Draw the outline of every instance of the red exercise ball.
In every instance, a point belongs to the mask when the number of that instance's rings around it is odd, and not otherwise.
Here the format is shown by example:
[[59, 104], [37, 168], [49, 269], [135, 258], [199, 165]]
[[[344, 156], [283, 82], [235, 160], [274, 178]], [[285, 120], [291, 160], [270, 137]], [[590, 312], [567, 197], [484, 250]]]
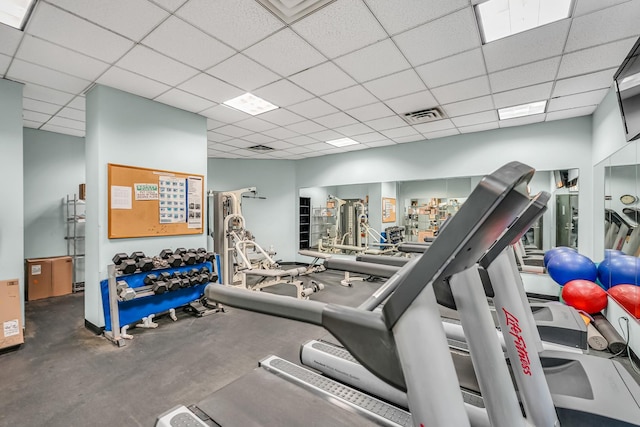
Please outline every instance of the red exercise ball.
[[607, 305], [607, 293], [599, 286], [591, 281], [578, 279], [567, 282], [562, 289], [562, 298], [566, 304], [575, 308], [578, 310], [582, 310], [588, 313], [597, 313], [604, 309]]
[[609, 294], [632, 315], [636, 318], [640, 320], [640, 286], [637, 286], [629, 284], [620, 284], [609, 288]]

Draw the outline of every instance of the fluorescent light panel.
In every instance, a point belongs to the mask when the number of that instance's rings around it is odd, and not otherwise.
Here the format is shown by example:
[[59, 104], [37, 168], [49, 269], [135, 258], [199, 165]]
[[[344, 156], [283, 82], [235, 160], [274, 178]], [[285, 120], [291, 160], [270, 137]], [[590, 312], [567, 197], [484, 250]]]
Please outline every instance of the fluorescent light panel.
[[360, 143], [356, 141], [349, 138], [340, 138], [342, 139], [331, 140], [325, 142], [336, 147], [343, 147], [358, 144]]
[[515, 118], [532, 115], [544, 113], [546, 106], [547, 100], [536, 102], [498, 109], [498, 112], [500, 120], [503, 120]]
[[33, 7], [35, 0], [0, 0], [0, 23], [8, 25], [17, 29], [22, 30], [26, 24], [27, 19]]
[[250, 93], [245, 93], [245, 94], [224, 102], [224, 104], [231, 107], [252, 115], [256, 115], [279, 108], [279, 107], [264, 100]]
[[489, 0], [475, 6], [476, 12], [484, 43], [486, 43], [570, 17], [573, 0]]

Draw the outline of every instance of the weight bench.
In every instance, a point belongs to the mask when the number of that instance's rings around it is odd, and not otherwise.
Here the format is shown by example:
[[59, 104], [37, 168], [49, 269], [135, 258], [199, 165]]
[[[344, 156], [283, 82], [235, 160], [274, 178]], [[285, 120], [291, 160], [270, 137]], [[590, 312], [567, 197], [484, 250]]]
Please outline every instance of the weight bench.
[[[323, 289], [325, 285], [313, 281], [305, 288], [304, 283], [300, 280], [294, 279], [301, 275], [307, 274], [307, 267], [298, 267], [289, 270], [275, 269], [249, 269], [241, 271], [242, 277], [242, 282], [241, 286], [248, 290], [260, 291], [265, 288], [279, 284], [286, 284], [293, 285], [296, 289], [296, 295], [298, 299], [308, 299], [310, 295]], [[246, 280], [247, 276], [258, 277], [258, 282], [252, 285], [248, 285]]]
[[[350, 287], [354, 281], [358, 280], [361, 281], [376, 277], [387, 278], [391, 277], [399, 268], [396, 267], [380, 264], [369, 263], [344, 259], [333, 258], [325, 260], [324, 264], [326, 268], [345, 272], [345, 278], [341, 281], [341, 285]], [[368, 275], [368, 278], [358, 277], [350, 277], [350, 273], [356, 273]]]
[[316, 251], [308, 250], [299, 250], [298, 253], [303, 256], [311, 257], [313, 260], [306, 268], [307, 271], [303, 274], [308, 274], [321, 272], [326, 270], [325, 264], [317, 264], [321, 259], [325, 261], [332, 257], [329, 254]]

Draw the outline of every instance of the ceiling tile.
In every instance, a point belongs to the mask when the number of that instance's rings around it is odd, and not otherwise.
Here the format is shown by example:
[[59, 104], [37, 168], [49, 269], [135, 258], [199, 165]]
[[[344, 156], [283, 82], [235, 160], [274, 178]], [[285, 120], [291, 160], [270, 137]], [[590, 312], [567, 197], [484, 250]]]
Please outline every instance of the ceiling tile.
[[299, 135], [291, 138], [287, 138], [286, 141], [299, 146], [305, 145], [312, 144], [317, 142], [317, 140], [303, 135]]
[[234, 125], [227, 125], [216, 129], [216, 132], [221, 134], [239, 138], [249, 135], [254, 132]]
[[[452, 118], [453, 122], [458, 128], [468, 126], [490, 122], [494, 122], [498, 120], [498, 116], [495, 110], [488, 111], [466, 115]], [[458, 130], [462, 132], [462, 128]], [[496, 128], [498, 125], [496, 122]]]
[[325, 142], [317, 142], [319, 143], [311, 144], [304, 147], [308, 149], [311, 151], [324, 151], [329, 150], [336, 147], [334, 147], [330, 145]]
[[199, 113], [206, 117], [223, 122], [228, 123], [233, 123], [253, 117], [248, 114], [223, 105], [217, 105], [217, 106], [210, 108]]
[[[474, 48], [480, 47], [480, 41], [476, 26], [475, 18], [472, 8], [469, 7], [457, 12], [393, 37], [399, 48], [405, 55], [411, 64], [415, 66], [456, 54]], [[427, 42], [429, 48], [424, 47]], [[470, 32], [470, 28], [475, 29]]]
[[263, 120], [256, 117], [251, 118], [235, 123], [237, 127], [238, 126], [256, 132], [260, 132], [277, 127], [277, 125]]
[[72, 109], [74, 108], [65, 107], [57, 113], [57, 116], [70, 119], [84, 122], [86, 119], [86, 112], [82, 110]]
[[397, 143], [405, 143], [423, 141], [425, 140], [425, 137], [420, 134], [416, 134], [418, 135], [413, 135], [393, 138], [393, 140]]
[[635, 39], [631, 38], [567, 54], [563, 56], [557, 78], [559, 79], [592, 72], [619, 66], [633, 46]]
[[485, 74], [485, 66], [482, 51], [481, 49], [475, 49], [417, 67], [416, 70], [428, 87], [432, 88], [482, 75]]
[[28, 128], [38, 129], [43, 123], [41, 122], [32, 121], [23, 119], [23, 127]]
[[178, 10], [176, 14], [204, 31], [238, 50], [242, 50], [266, 37], [285, 25], [254, 0], [191, 0]]
[[277, 139], [284, 139], [291, 138], [297, 135], [298, 134], [294, 132], [284, 128], [280, 127], [281, 128], [277, 128], [269, 130], [263, 132], [263, 134], [270, 136]]
[[573, 15], [575, 17], [598, 10], [606, 8], [618, 4], [628, 1], [629, 0], [578, 0]]
[[252, 46], [244, 51], [246, 55], [263, 65], [285, 77], [289, 76], [323, 62], [326, 60], [323, 56], [303, 39], [288, 28], [286, 28]]
[[494, 106], [491, 95], [463, 101], [442, 106], [449, 117], [461, 116], [480, 111], [491, 110], [495, 107]]
[[444, 119], [431, 122], [419, 124], [413, 126], [415, 130], [423, 134], [430, 133], [443, 130], [447, 130], [455, 127], [452, 121], [448, 119]]
[[61, 105], [65, 105], [74, 98], [74, 94], [68, 93], [31, 83], [27, 83], [23, 89], [23, 97], [28, 98], [35, 99], [47, 102]]
[[404, 0], [365, 0], [369, 7], [386, 30], [392, 35], [443, 16], [461, 8], [468, 6], [468, 0], [455, 0], [428, 2], [417, 0], [410, 1]]
[[296, 146], [292, 144], [288, 143], [284, 141], [276, 141], [266, 144], [264, 144], [270, 147], [278, 150], [283, 149], [294, 149]]
[[23, 97], [23, 109], [42, 113], [51, 115], [56, 113], [62, 108], [61, 105], [51, 103], [32, 99]]
[[270, 142], [273, 142], [275, 139], [269, 136], [259, 133], [253, 133], [255, 134], [248, 135], [243, 137], [244, 140], [257, 144], [262, 144]]
[[309, 134], [308, 136], [319, 141], [324, 141], [338, 139], [343, 137], [344, 136], [332, 130], [326, 130], [320, 132]]
[[325, 127], [318, 124], [310, 120], [306, 120], [301, 122], [295, 123], [287, 126], [285, 128], [300, 134], [305, 134], [317, 132], [327, 129]]
[[554, 80], [557, 72], [560, 61], [560, 57], [557, 57], [549, 59], [489, 74], [490, 81], [493, 92], [500, 92]]
[[404, 114], [410, 112], [422, 110], [428, 108], [434, 107], [438, 104], [429, 91], [424, 91], [385, 101], [388, 106], [398, 114]]
[[393, 141], [385, 138], [386, 139], [366, 143], [365, 145], [371, 148], [386, 146], [393, 145], [397, 144]]
[[378, 100], [363, 87], [359, 85], [348, 88], [323, 96], [323, 99], [341, 110], [345, 110], [373, 103]]
[[374, 142], [386, 140], [385, 136], [378, 132], [372, 132], [368, 133], [354, 136], [351, 138], [356, 141], [369, 144]]
[[52, 116], [51, 114], [44, 114], [44, 113], [27, 110], [25, 109], [22, 113], [23, 118], [30, 121], [43, 123], [49, 120]]
[[97, 83], [112, 87], [118, 89], [137, 95], [152, 99], [171, 88], [164, 84], [141, 76], [126, 70], [121, 69], [117, 67], [112, 67], [105, 72], [97, 81]]
[[640, 20], [640, 2], [636, 1], [630, 1], [625, 3], [596, 12], [586, 15], [574, 18], [571, 27], [565, 50], [569, 52], [629, 37], [637, 37], [640, 33], [638, 29], [638, 23]]
[[238, 148], [246, 148], [251, 147], [255, 145], [253, 142], [246, 141], [242, 139], [234, 138], [224, 142], [225, 145], [227, 145]]
[[283, 108], [281, 108], [274, 110], [270, 111], [260, 114], [260, 118], [267, 121], [283, 126], [303, 121], [305, 120], [305, 118]]
[[395, 140], [395, 138], [411, 136], [418, 137], [422, 139], [422, 135], [421, 135], [411, 126], [406, 125], [402, 127], [379, 131], [387, 137]]
[[331, 3], [310, 15], [293, 24], [292, 28], [326, 56], [332, 58], [342, 55], [383, 39], [388, 36], [381, 26], [362, 1], [358, 0], [343, 0]]
[[83, 110], [83, 112], [86, 108], [86, 101], [84, 96], [77, 96], [66, 106], [79, 110]]
[[287, 80], [283, 79], [255, 91], [252, 93], [272, 103], [281, 107], [286, 107], [314, 97], [313, 95], [297, 86]]
[[394, 73], [411, 67], [400, 51], [389, 38], [334, 60], [334, 62], [348, 73], [359, 82], [363, 82]]
[[426, 87], [414, 70], [410, 69], [365, 83], [364, 84], [365, 88], [369, 90], [374, 95], [380, 99], [385, 100], [402, 96], [425, 90]]
[[207, 129], [210, 130], [216, 129], [225, 125], [226, 125], [226, 123], [216, 120], [207, 118]]
[[554, 83], [550, 82], [499, 93], [494, 93], [493, 97], [496, 108], [502, 108], [510, 106], [520, 105], [536, 101], [547, 100], [550, 96], [552, 87]]
[[79, 130], [85, 131], [85, 123], [83, 122], [65, 118], [56, 116], [49, 120], [47, 124]]
[[171, 16], [146, 37], [142, 40], [143, 44], [170, 57], [189, 65], [202, 71], [232, 56], [236, 51], [175, 16]]
[[594, 106], [580, 107], [571, 109], [563, 110], [556, 111], [547, 113], [546, 117], [546, 121], [549, 121], [565, 119], [582, 116], [589, 115], [593, 113], [598, 106]]
[[499, 123], [500, 128], [512, 127], [526, 125], [545, 121], [546, 114], [542, 113], [543, 114], [538, 114], [524, 117], [520, 117], [506, 120], [500, 120]]
[[280, 79], [278, 75], [274, 73], [252, 60], [241, 54], [238, 54], [208, 70], [208, 73], [222, 80], [232, 84], [249, 92], [257, 88], [273, 82]]
[[183, 90], [206, 99], [221, 103], [234, 98], [243, 94], [244, 91], [219, 80], [205, 73], [201, 73], [196, 76], [181, 84], [178, 87]]
[[290, 110], [307, 118], [315, 119], [317, 117], [324, 116], [333, 113], [337, 112], [338, 110], [329, 104], [322, 100], [318, 98], [314, 98], [288, 107]]
[[325, 116], [314, 118], [314, 121], [322, 125], [330, 128], [334, 128], [348, 125], [358, 123], [355, 119], [349, 115], [342, 112], [336, 112], [338, 113], [330, 114]]
[[610, 69], [588, 74], [560, 80], [556, 81], [553, 91], [553, 97], [569, 95], [571, 94], [610, 87], [613, 82], [613, 76], [617, 69], [618, 68], [610, 68]]
[[438, 131], [423, 133], [423, 136], [430, 140], [440, 138], [456, 135], [460, 133], [457, 129], [453, 128], [454, 129], [450, 129]]
[[498, 122], [488, 122], [486, 123], [478, 124], [474, 125], [459, 127], [458, 130], [464, 134], [468, 133], [472, 133], [490, 130], [499, 128]]
[[346, 136], [352, 136], [364, 134], [372, 132], [372, 129], [365, 125], [361, 123], [358, 123], [345, 126], [334, 128], [335, 131], [340, 133]]
[[94, 0], [54, 0], [57, 6], [122, 35], [135, 41], [139, 40], [170, 15], [166, 11], [146, 0], [112, 0], [108, 1]]
[[322, 95], [352, 86], [357, 83], [344, 72], [331, 62], [326, 62], [322, 64], [303, 71], [292, 76], [288, 79], [316, 95]]
[[27, 29], [28, 33], [57, 44], [98, 59], [111, 63], [118, 59], [134, 45], [132, 41], [73, 15], [43, 2], [39, 2]]
[[394, 115], [393, 111], [383, 103], [379, 102], [375, 103], [353, 109], [346, 111], [350, 115], [361, 121], [373, 120]]
[[1, 54], [0, 55], [0, 78], [2, 78], [8, 69], [10, 63], [12, 59], [12, 57], [7, 55]]
[[47, 131], [74, 136], [81, 137], [85, 137], [85, 131], [56, 125], [49, 123], [43, 125], [40, 129], [46, 131]]
[[570, 18], [497, 40], [482, 46], [488, 73], [548, 58], [562, 54], [571, 22]]
[[481, 76], [475, 78], [435, 88], [431, 90], [432, 94], [436, 97], [440, 104], [446, 104], [490, 94], [489, 79], [485, 76]]
[[288, 152], [296, 154], [301, 154], [309, 152], [310, 150], [303, 146], [293, 146], [295, 147], [289, 148], [287, 150]]
[[408, 124], [404, 120], [397, 116], [388, 117], [364, 122], [365, 124], [375, 130], [380, 131], [386, 130], [399, 127], [405, 126]]
[[587, 92], [555, 98], [551, 99], [547, 108], [547, 112], [551, 112], [561, 110], [586, 106], [597, 105], [599, 104], [607, 93], [609, 89], [601, 89], [595, 91]]
[[198, 112], [217, 105], [210, 101], [195, 95], [173, 88], [157, 97], [153, 100], [178, 108], [192, 112]]
[[208, 132], [207, 133], [207, 137], [208, 141], [221, 142], [229, 141], [229, 140], [233, 139], [233, 137], [226, 135], [221, 134], [217, 132], [214, 132], [210, 131]]
[[20, 82], [29, 82], [53, 88], [72, 93], [77, 93], [81, 92], [89, 86], [91, 82], [86, 80], [33, 64], [18, 59], [14, 59], [7, 73], [7, 77]]
[[174, 12], [188, 0], [150, 0], [152, 1], [161, 7], [162, 7], [166, 10], [172, 13]]
[[12, 56], [14, 55], [23, 36], [23, 32], [13, 28], [6, 25], [0, 25], [0, 40], [2, 40], [2, 43], [0, 43], [0, 53]]
[[116, 65], [124, 69], [140, 74], [169, 85], [174, 86], [181, 83], [197, 74], [197, 70], [178, 62], [151, 49], [141, 45], [137, 45], [123, 57], [118, 61]]

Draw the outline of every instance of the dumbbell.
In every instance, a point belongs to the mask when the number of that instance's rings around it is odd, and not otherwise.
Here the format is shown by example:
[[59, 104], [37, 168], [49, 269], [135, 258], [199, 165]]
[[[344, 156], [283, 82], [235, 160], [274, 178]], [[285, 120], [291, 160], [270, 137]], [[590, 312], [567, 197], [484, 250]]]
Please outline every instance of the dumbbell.
[[183, 254], [187, 252], [187, 250], [185, 248], [181, 247], [179, 248], [178, 248], [174, 251], [174, 255], [182, 256]]
[[[151, 290], [156, 294], [162, 294], [169, 290], [168, 285], [162, 278], [154, 274], [148, 274], [144, 280], [144, 284], [151, 287]], [[163, 271], [160, 276], [164, 274], [169, 274]]]
[[194, 252], [187, 252], [182, 254], [182, 261], [183, 261], [185, 265], [191, 265], [196, 264], [197, 260], [196, 255]]
[[199, 283], [202, 285], [202, 284], [206, 284], [210, 282], [210, 277], [208, 273], [198, 274]]
[[170, 249], [164, 249], [159, 253], [160, 258], [167, 260], [170, 256], [174, 254], [174, 252]]
[[144, 258], [147, 256], [141, 251], [135, 251], [128, 257], [131, 259], [132, 259], [137, 262], [142, 258]]
[[199, 269], [199, 274], [209, 274], [210, 272], [208, 267], [206, 266], [204, 266]]
[[128, 301], [133, 299], [136, 297], [136, 293], [134, 289], [130, 288], [127, 282], [122, 280], [118, 280], [116, 284], [116, 292], [119, 298], [123, 301]]
[[129, 256], [125, 253], [117, 253], [112, 259], [113, 263], [114, 263], [121, 274], [131, 274], [135, 272], [137, 268], [137, 264], [135, 260], [129, 258]]
[[181, 279], [179, 279], [167, 272], [161, 272], [158, 280], [164, 282], [167, 288], [167, 290], [172, 291], [179, 289], [181, 285]]
[[142, 272], [146, 272], [152, 270], [154, 267], [154, 263], [152, 258], [147, 257], [143, 257], [138, 259], [137, 264], [137, 268]]

